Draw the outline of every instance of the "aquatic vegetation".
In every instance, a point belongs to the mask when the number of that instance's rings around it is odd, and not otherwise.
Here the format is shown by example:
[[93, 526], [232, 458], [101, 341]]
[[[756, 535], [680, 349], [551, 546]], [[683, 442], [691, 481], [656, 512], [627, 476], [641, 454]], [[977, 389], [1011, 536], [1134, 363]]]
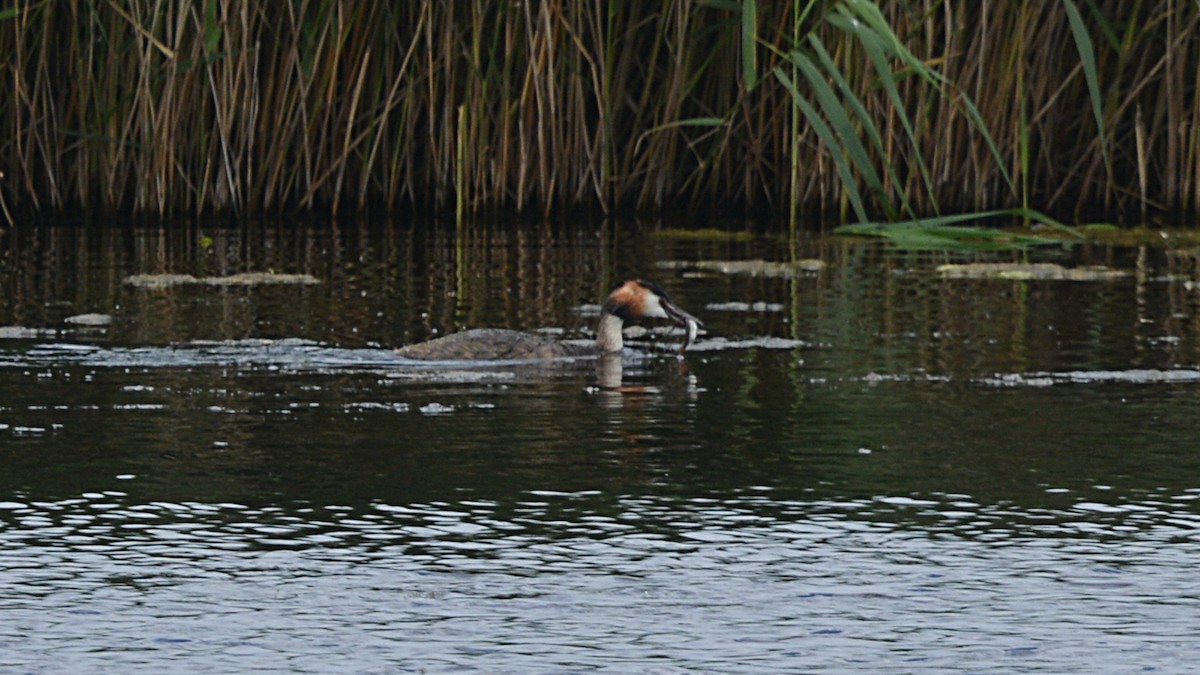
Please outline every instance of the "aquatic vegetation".
[[111, 324], [113, 318], [110, 314], [94, 313], [86, 313], [84, 314], [75, 315], [65, 318], [63, 321], [68, 324], [85, 327], [103, 327]]
[[170, 215], [425, 210], [470, 214], [498, 208], [540, 215], [576, 210], [672, 213], [677, 208], [833, 213], [845, 220], [865, 221], [1036, 206], [1063, 218], [1193, 212], [1200, 203], [1200, 115], [1195, 77], [1199, 7], [1194, 3], [1127, 3], [1114, 0], [995, 3], [878, 0], [763, 2], [755, 0], [668, 0], [662, 3], [482, 2], [327, 3], [323, 2], [170, 3], [134, 0], [122, 3], [18, 2], [0, 11], [0, 64], [11, 94], [0, 98], [0, 221], [69, 210]]
[[678, 228], [664, 228], [650, 233], [651, 237], [656, 239], [673, 240], [706, 241], [751, 241], [757, 237], [754, 233], [743, 231], [732, 231], [713, 228], [688, 229]]
[[192, 275], [180, 274], [138, 274], [129, 276], [125, 278], [125, 284], [139, 288], [150, 289], [160, 289], [174, 286], [199, 283], [198, 279]]
[[729, 302], [713, 303], [705, 304], [705, 309], [709, 311], [717, 311], [747, 313], [754, 312], [776, 313], [784, 311], [784, 306], [779, 303], [771, 303], [760, 301], [752, 303], [734, 301]]
[[[866, 236], [883, 238], [902, 248], [917, 249], [997, 250], [1020, 249], [1042, 245], [1059, 245], [1082, 239], [1086, 236], [1080, 230], [1061, 223], [1035, 210], [1018, 208], [957, 215], [914, 219], [895, 223], [866, 222], [839, 226], [832, 231], [836, 234]], [[1057, 236], [1048, 236], [1027, 231], [958, 225], [967, 222], [973, 223], [989, 218], [1019, 219], [1039, 224], [1045, 232]]]
[[0, 339], [28, 340], [48, 337], [52, 337], [57, 333], [52, 329], [36, 328], [25, 326], [0, 326]]
[[286, 274], [270, 272], [263, 273], [242, 273], [224, 276], [212, 276], [199, 278], [198, 283], [220, 286], [252, 286], [277, 284], [284, 285], [314, 285], [319, 284], [320, 280], [309, 274]]
[[815, 258], [784, 262], [761, 260], [710, 260], [688, 261], [659, 261], [656, 266], [663, 269], [692, 270], [717, 273], [724, 275], [741, 275], [771, 277], [791, 277], [815, 273], [824, 269], [828, 265], [823, 261]]
[[938, 267], [937, 272], [941, 277], [951, 279], [985, 279], [1032, 280], [1099, 281], [1111, 281], [1123, 279], [1131, 276], [1130, 271], [1098, 266], [1088, 266], [1069, 268], [1053, 263], [1026, 263], [995, 262], [989, 263], [946, 264]]
[[266, 272], [264, 273], [244, 273], [222, 276], [197, 277], [185, 274], [139, 274], [126, 277], [125, 284], [144, 289], [160, 289], [184, 285], [238, 286], [285, 285], [312, 285], [319, 284], [320, 280], [310, 274], [287, 274]]

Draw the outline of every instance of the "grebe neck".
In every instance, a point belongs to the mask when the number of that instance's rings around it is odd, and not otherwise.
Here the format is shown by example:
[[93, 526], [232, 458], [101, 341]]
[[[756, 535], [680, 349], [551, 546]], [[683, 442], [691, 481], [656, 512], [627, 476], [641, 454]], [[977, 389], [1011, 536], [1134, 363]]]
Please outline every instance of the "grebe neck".
[[619, 317], [607, 311], [602, 313], [598, 326], [596, 340], [601, 352], [606, 353], [614, 353], [623, 350], [623, 340], [622, 331], [624, 321]]

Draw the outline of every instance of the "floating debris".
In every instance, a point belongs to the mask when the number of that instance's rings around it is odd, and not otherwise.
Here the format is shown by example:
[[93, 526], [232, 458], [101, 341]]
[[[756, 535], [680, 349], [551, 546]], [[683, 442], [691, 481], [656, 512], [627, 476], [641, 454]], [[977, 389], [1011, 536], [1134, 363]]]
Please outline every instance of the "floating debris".
[[797, 349], [807, 347], [808, 343], [798, 340], [768, 336], [754, 338], [733, 340], [722, 337], [711, 338], [691, 346], [690, 350], [695, 352], [720, 351], [735, 349]]
[[742, 275], [787, 278], [819, 272], [827, 267], [827, 263], [818, 259], [804, 259], [788, 262], [774, 262], [774, 261], [758, 260], [728, 261], [713, 260], [705, 261], [662, 261], [657, 264], [658, 268], [667, 269], [698, 270], [728, 275]]
[[13, 436], [25, 437], [44, 436], [47, 430], [45, 427], [35, 426], [23, 426], [19, 425], [11, 427], [11, 432]]
[[186, 274], [140, 274], [127, 277], [124, 282], [129, 285], [145, 289], [162, 289], [174, 286], [199, 284], [217, 286], [297, 285], [312, 285], [319, 284], [320, 280], [310, 274], [287, 274], [268, 272], [251, 272], [222, 276], [196, 277]]
[[714, 228], [691, 229], [675, 228], [666, 228], [649, 233], [651, 237], [656, 239], [673, 240], [718, 241], [752, 241], [756, 235], [750, 232], [742, 231], [727, 231]]
[[747, 313], [751, 312], [768, 313], [775, 313], [782, 312], [784, 308], [783, 304], [758, 301], [753, 303], [737, 302], [710, 303], [705, 306], [706, 310], [713, 311], [736, 312]]
[[98, 313], [86, 313], [68, 317], [64, 319], [65, 323], [73, 325], [91, 327], [102, 327], [111, 324], [113, 319], [111, 315]]
[[193, 284], [200, 282], [195, 276], [184, 274], [139, 274], [127, 277], [124, 281], [125, 283], [139, 288], [152, 289], [161, 289], [176, 285]]
[[451, 405], [447, 405], [436, 402], [434, 402], [421, 406], [417, 409], [423, 414], [428, 415], [440, 415], [452, 413], [455, 409], [455, 407]]
[[0, 339], [33, 339], [56, 336], [57, 332], [50, 329], [42, 329], [23, 326], [0, 326]]
[[1113, 383], [1136, 384], [1192, 384], [1200, 382], [1200, 370], [1182, 368], [1171, 370], [1149, 369], [1136, 369], [1116, 371], [1079, 371], [1024, 373], [1000, 373], [990, 377], [981, 378], [977, 381], [983, 384], [998, 387], [1045, 387], [1062, 384], [1106, 384]]
[[308, 274], [282, 274], [281, 273], [243, 273], [220, 277], [205, 277], [199, 280], [207, 285], [232, 286], [246, 286], [276, 284], [289, 285], [315, 285], [321, 282], [315, 277]]
[[1049, 280], [1086, 281], [1109, 281], [1122, 279], [1130, 276], [1128, 271], [1100, 266], [1090, 266], [1074, 268], [1067, 268], [1055, 263], [968, 263], [966, 264], [946, 264], [938, 267], [936, 272], [944, 278], [955, 279]]
[[374, 402], [351, 402], [342, 407], [346, 410], [366, 410], [405, 413], [409, 412], [411, 407], [409, 403], [399, 402], [384, 403]]

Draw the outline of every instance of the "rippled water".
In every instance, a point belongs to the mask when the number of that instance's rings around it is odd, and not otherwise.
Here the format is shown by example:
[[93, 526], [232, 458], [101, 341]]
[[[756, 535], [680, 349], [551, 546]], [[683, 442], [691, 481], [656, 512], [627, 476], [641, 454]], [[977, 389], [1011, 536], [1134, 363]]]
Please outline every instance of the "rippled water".
[[[780, 499], [765, 488], [723, 498], [608, 495], [600, 491], [532, 491], [515, 500], [462, 499], [448, 502], [278, 508], [226, 503], [133, 502], [125, 492], [89, 493], [56, 502], [6, 503], [4, 574], [8, 584], [5, 627], [0, 629], [8, 666], [25, 666], [54, 654], [51, 670], [129, 669], [176, 660], [214, 670], [262, 669], [361, 672], [469, 667], [514, 671], [570, 669], [760, 671], [786, 669], [926, 670], [937, 669], [1104, 671], [1183, 666], [1195, 653], [1196, 600], [1170, 592], [1195, 587], [1191, 553], [1170, 538], [1198, 524], [1172, 494], [1114, 507], [1091, 502], [1035, 514], [979, 504], [964, 495], [864, 500]], [[882, 512], [912, 523], [879, 521]]]
[[[889, 252], [872, 244], [825, 242], [694, 244], [623, 233], [656, 260], [796, 254], [828, 261], [827, 269], [784, 278], [658, 273], [675, 299], [704, 320], [709, 333], [684, 360], [662, 351], [628, 356], [616, 376], [587, 362], [543, 368], [414, 368], [397, 360], [388, 347], [462, 324], [587, 329], [576, 308], [594, 300], [590, 282], [570, 278], [551, 292], [523, 278], [525, 264], [568, 270], [594, 245], [578, 232], [541, 244], [500, 236], [486, 247], [480, 282], [460, 279], [437, 240], [384, 245], [394, 234], [372, 230], [362, 238], [280, 239], [271, 250], [330, 251], [342, 272], [320, 258], [273, 257], [250, 243], [229, 258], [315, 275], [323, 284], [304, 288], [142, 290], [121, 285], [122, 277], [156, 267], [199, 276], [212, 273], [211, 251], [173, 257], [138, 237], [114, 249], [94, 240], [63, 248], [37, 234], [18, 241], [38, 264], [5, 259], [0, 324], [23, 328], [0, 347], [0, 672], [443, 672], [810, 672], [1182, 672], [1199, 659], [1200, 587], [1193, 570], [1200, 551], [1200, 359], [1196, 346], [1197, 299], [1168, 256], [1117, 250], [1083, 254], [1142, 268], [1142, 277], [1113, 283], [943, 281], [932, 272], [942, 257]], [[82, 312], [109, 312], [113, 323], [98, 329], [59, 322]], [[442, 281], [417, 282], [412, 265], [449, 264]], [[614, 261], [608, 277], [643, 274]], [[540, 311], [504, 300], [542, 298]], [[110, 252], [158, 250], [154, 259]]]

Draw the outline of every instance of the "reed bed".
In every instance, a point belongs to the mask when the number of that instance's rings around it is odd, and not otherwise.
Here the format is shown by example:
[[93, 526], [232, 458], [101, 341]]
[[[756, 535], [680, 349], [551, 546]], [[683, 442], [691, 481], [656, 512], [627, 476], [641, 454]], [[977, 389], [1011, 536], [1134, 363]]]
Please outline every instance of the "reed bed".
[[1195, 2], [1102, 0], [1029, 2], [841, 1], [665, 0], [661, 2], [437, 0], [394, 3], [303, 0], [124, 0], [61, 2], [28, 0], [0, 9], [0, 205], [7, 220], [23, 212], [137, 213], [163, 217], [203, 214], [259, 215], [305, 211], [381, 213], [403, 209], [471, 213], [498, 209], [544, 216], [567, 211], [660, 212], [681, 207], [798, 214], [818, 209], [858, 220], [1029, 206], [1070, 218], [1141, 218], [1153, 213], [1196, 213], [1200, 198], [1200, 10]]

